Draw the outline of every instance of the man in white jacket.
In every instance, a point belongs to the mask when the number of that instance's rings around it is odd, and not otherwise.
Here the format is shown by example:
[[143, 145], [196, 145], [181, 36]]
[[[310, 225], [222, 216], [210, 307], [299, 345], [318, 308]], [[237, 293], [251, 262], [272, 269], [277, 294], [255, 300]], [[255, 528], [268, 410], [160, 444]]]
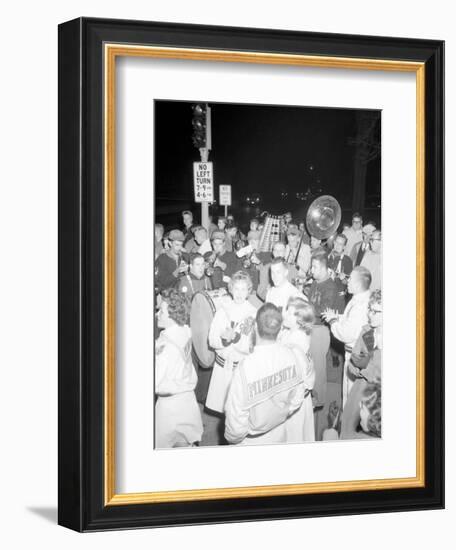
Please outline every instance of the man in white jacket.
[[225, 406], [225, 437], [228, 442], [235, 444], [252, 445], [274, 443], [283, 443], [287, 442], [286, 419], [302, 405], [305, 393], [304, 378], [304, 366], [292, 350], [285, 345], [277, 343], [277, 337], [282, 325], [282, 316], [278, 308], [270, 303], [266, 303], [258, 310], [256, 318], [256, 345], [252, 354], [245, 358], [235, 370]]
[[347, 289], [353, 297], [348, 303], [342, 315], [338, 314], [333, 310], [328, 309], [321, 315], [330, 325], [332, 334], [345, 345], [345, 358], [342, 388], [342, 402], [344, 406], [354, 381], [348, 374], [347, 370], [353, 347], [363, 327], [368, 321], [368, 305], [370, 296], [371, 274], [365, 267], [358, 266], [353, 269], [348, 280]]

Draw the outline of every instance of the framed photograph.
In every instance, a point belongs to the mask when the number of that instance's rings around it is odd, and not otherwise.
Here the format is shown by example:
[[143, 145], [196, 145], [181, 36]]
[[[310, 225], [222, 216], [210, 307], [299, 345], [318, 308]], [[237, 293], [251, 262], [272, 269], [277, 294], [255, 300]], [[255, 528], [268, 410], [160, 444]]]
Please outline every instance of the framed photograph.
[[444, 45], [442, 41], [79, 18], [59, 26], [59, 524], [78, 531], [88, 531], [442, 508], [444, 504], [444, 379], [443, 222], [444, 194]]

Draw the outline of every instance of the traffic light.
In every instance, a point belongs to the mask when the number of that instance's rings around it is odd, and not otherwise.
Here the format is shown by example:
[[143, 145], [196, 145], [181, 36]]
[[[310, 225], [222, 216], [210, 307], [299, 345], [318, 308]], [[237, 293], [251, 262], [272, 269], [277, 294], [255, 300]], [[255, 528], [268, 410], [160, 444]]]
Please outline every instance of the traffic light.
[[209, 125], [210, 127], [210, 111], [207, 104], [199, 103], [192, 105], [193, 115], [192, 121], [193, 131], [192, 139], [194, 147], [199, 149], [204, 148], [210, 148]]

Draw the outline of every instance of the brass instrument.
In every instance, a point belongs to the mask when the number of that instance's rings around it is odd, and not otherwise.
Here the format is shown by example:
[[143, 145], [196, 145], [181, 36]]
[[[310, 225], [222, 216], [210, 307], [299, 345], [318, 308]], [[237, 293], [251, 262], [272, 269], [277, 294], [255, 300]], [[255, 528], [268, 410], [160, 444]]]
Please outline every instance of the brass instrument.
[[[310, 235], [321, 240], [329, 239], [336, 234], [341, 221], [342, 213], [340, 205], [336, 199], [329, 195], [322, 195], [314, 200], [307, 210], [306, 221], [307, 230]], [[259, 241], [258, 252], [272, 251], [273, 246], [276, 242], [285, 240], [285, 229], [284, 216], [275, 216], [271, 215], [267, 212], [263, 212], [261, 216], [265, 216], [263, 229]], [[299, 288], [304, 287], [311, 283], [312, 279], [311, 275], [305, 273], [305, 277], [297, 277], [292, 283]], [[287, 259], [296, 264], [298, 260], [304, 237], [304, 232], [302, 232], [296, 255], [293, 259], [290, 254]]]
[[341, 221], [341, 208], [337, 200], [333, 197], [329, 195], [323, 195], [312, 202], [307, 212], [306, 219], [306, 225], [310, 235], [322, 240], [327, 239], [336, 233]]
[[218, 255], [216, 252], [212, 252], [210, 256], [206, 259], [205, 274], [206, 276], [211, 277], [213, 276], [215, 270], [214, 265]]
[[[309, 234], [321, 240], [325, 239], [329, 239], [336, 234], [341, 221], [341, 208], [337, 200], [333, 197], [329, 195], [324, 195], [315, 199], [311, 204], [308, 209], [306, 217], [306, 224]], [[294, 285], [301, 289], [312, 283], [312, 275], [308, 273], [305, 278], [293, 282]], [[296, 261], [299, 255], [303, 240], [304, 232], [301, 237], [295, 260]]]
[[184, 256], [182, 252], [178, 253], [177, 264], [178, 269], [179, 268], [180, 272], [178, 276], [179, 278], [184, 276], [189, 273], [190, 265], [189, 261], [186, 261]]
[[[341, 221], [341, 208], [337, 200], [333, 196], [325, 195], [314, 200], [308, 210], [306, 218], [306, 224], [310, 234], [319, 239], [325, 239], [329, 240], [335, 237]], [[346, 282], [341, 271], [339, 273], [336, 267], [333, 276], [338, 288], [340, 297], [346, 295]]]

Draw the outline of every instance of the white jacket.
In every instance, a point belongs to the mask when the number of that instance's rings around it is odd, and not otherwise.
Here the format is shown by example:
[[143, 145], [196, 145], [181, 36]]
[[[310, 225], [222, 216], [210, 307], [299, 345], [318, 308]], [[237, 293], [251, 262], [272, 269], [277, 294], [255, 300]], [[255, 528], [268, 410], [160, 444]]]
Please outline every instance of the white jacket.
[[302, 360], [305, 366], [304, 373], [304, 382], [306, 389], [311, 390], [313, 389], [315, 382], [315, 373], [314, 364], [310, 354], [310, 342], [311, 336], [306, 334], [303, 330], [298, 329], [290, 330], [283, 328], [279, 334], [278, 338], [278, 342], [285, 345], [290, 348], [296, 353], [299, 353]]
[[201, 415], [196, 399], [194, 391], [197, 381], [197, 376], [192, 360], [191, 353], [192, 345], [190, 327], [174, 325], [164, 330], [161, 334], [156, 343], [155, 380], [155, 390], [158, 397], [155, 406], [155, 442], [156, 448], [169, 448], [177, 446], [189, 446], [202, 439], [203, 427]]
[[[250, 352], [251, 338], [256, 312], [254, 306], [247, 301], [241, 304], [237, 304], [232, 300], [228, 298], [216, 312], [209, 331], [209, 344], [216, 352], [216, 361], [214, 365], [206, 400], [206, 407], [217, 412], [223, 412], [229, 387], [231, 383], [233, 367]], [[221, 336], [227, 327], [232, 327], [236, 335], [234, 341], [225, 346], [222, 340]], [[223, 366], [217, 363], [219, 359], [223, 362]]]
[[367, 314], [370, 295], [370, 291], [368, 290], [354, 295], [347, 305], [343, 314], [339, 316], [337, 320], [331, 324], [331, 331], [336, 338], [345, 344], [346, 351], [351, 351], [361, 331], [362, 327], [368, 323], [368, 318]]
[[184, 392], [193, 391], [197, 382], [197, 375], [191, 357], [192, 342], [190, 329], [188, 325], [182, 326], [174, 325], [162, 331], [156, 342], [155, 355], [156, 353], [155, 372], [155, 392], [160, 396], [169, 396]]
[[298, 297], [308, 301], [306, 297], [293, 285], [289, 281], [285, 281], [280, 287], [273, 286], [269, 288], [267, 292], [265, 301], [273, 304], [284, 311], [288, 303], [288, 300], [292, 297]]
[[279, 343], [274, 343], [269, 345], [257, 345], [250, 356], [246, 357], [235, 370], [225, 406], [225, 438], [231, 443], [257, 444], [262, 443], [277, 443], [286, 441], [286, 432], [284, 424], [287, 418], [300, 407], [304, 399], [304, 366], [297, 358], [291, 349]]

